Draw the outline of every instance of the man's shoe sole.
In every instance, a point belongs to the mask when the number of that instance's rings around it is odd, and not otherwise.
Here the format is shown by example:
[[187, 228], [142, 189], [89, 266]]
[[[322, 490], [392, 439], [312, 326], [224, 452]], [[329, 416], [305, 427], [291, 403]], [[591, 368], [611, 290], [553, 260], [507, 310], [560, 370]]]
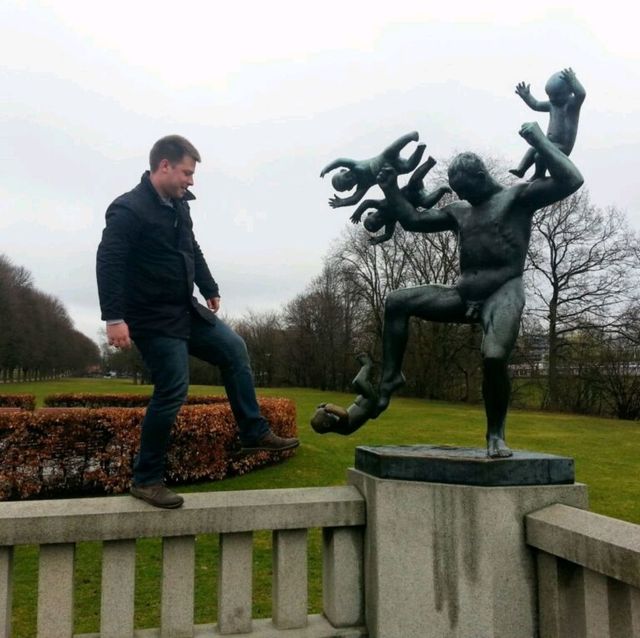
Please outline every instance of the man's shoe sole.
[[184, 498], [179, 502], [172, 504], [161, 504], [154, 500], [149, 498], [141, 493], [136, 491], [134, 487], [130, 489], [130, 494], [136, 498], [145, 502], [155, 507], [166, 509], [176, 509], [182, 506], [184, 502]]
[[281, 447], [257, 446], [254, 447], [250, 446], [241, 446], [239, 454], [245, 454], [260, 451], [266, 451], [277, 452], [286, 451], [297, 448], [299, 445], [299, 441], [295, 441], [297, 442]]

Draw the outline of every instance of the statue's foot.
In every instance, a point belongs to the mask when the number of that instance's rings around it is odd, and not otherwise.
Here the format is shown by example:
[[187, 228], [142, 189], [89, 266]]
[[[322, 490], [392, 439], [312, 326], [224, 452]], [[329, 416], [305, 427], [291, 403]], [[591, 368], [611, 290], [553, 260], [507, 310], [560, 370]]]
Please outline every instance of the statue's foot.
[[355, 357], [358, 362], [361, 366], [370, 365], [372, 364], [372, 360], [369, 354], [365, 352], [361, 352], [363, 353], [360, 353]]
[[508, 172], [514, 175], [519, 178], [523, 178], [525, 173], [526, 172], [519, 169], [510, 169]]
[[375, 416], [377, 416], [387, 408], [390, 402], [391, 396], [395, 391], [402, 387], [406, 383], [406, 379], [402, 373], [399, 373], [398, 375], [387, 380], [381, 381], [379, 388], [378, 399], [376, 407]]
[[491, 458], [505, 458], [513, 456], [513, 452], [507, 445], [503, 438], [496, 436], [490, 436], [487, 441], [487, 455]]

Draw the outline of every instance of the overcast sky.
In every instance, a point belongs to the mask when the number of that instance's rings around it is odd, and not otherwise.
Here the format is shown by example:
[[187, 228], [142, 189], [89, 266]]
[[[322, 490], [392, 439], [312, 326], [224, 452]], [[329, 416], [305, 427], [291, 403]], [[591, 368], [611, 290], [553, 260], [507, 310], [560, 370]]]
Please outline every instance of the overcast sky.
[[630, 2], [467, 2], [289, 1], [221, 2], [63, 1], [41, 2], [0, 0], [1, 157], [0, 190], [0, 251], [32, 272], [37, 287], [62, 299], [78, 328], [94, 339], [101, 326], [94, 273], [95, 250], [102, 231], [106, 206], [118, 195], [134, 187], [147, 165], [148, 151], [157, 138], [174, 132], [188, 137], [200, 151], [192, 209], [196, 234], [221, 290], [226, 315], [280, 308], [320, 272], [323, 256], [345, 228], [352, 208], [330, 209], [331, 183], [318, 177], [321, 167], [336, 157], [370, 158], [402, 133], [418, 129], [429, 153], [440, 160], [467, 149], [515, 165], [527, 147], [517, 133], [521, 123], [536, 119], [546, 131], [548, 115], [531, 111], [513, 92], [517, 81], [530, 82], [533, 95], [543, 99], [545, 81], [554, 72], [571, 65], [587, 90], [573, 159], [583, 173], [595, 205], [621, 207], [635, 228], [640, 228], [640, 49], [635, 12]]

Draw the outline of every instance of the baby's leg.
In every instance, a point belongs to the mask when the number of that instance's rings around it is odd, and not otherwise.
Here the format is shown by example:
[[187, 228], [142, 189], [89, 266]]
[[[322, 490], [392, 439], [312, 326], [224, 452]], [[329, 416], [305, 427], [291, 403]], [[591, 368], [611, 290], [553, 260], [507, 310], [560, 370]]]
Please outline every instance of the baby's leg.
[[445, 194], [451, 193], [451, 189], [446, 186], [442, 186], [430, 193], [423, 191], [416, 194], [416, 199], [413, 205], [428, 209], [435, 206]]
[[369, 243], [372, 245], [376, 245], [387, 241], [392, 238], [395, 230], [396, 222], [397, 221], [393, 221], [385, 226], [385, 230], [384, 234], [370, 238]]
[[526, 152], [517, 168], [509, 170], [510, 173], [520, 178], [524, 177], [524, 175], [529, 168], [533, 165], [536, 159], [536, 150], [533, 148], [529, 148]]
[[407, 186], [409, 190], [413, 191], [420, 190], [424, 188], [423, 180], [431, 169], [436, 165], [436, 161], [433, 157], [429, 156], [425, 162], [414, 171], [409, 180]]
[[405, 174], [410, 172], [416, 168], [420, 162], [426, 148], [426, 144], [420, 143], [416, 148], [412, 155], [407, 160], [398, 157], [396, 161], [392, 163], [399, 174]]
[[535, 160], [535, 171], [533, 175], [529, 181], [535, 181], [533, 180], [544, 178], [547, 168], [546, 164], [539, 154], [536, 153]]

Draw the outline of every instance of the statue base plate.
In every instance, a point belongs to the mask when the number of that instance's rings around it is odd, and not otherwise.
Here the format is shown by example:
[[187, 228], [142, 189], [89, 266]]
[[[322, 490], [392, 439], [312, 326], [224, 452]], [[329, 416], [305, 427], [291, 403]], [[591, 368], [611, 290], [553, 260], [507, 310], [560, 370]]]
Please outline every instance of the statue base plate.
[[477, 486], [512, 486], [572, 484], [575, 480], [574, 459], [537, 452], [514, 451], [513, 456], [506, 458], [489, 458], [485, 448], [468, 448], [452, 446], [420, 445], [398, 445], [394, 446], [357, 446], [355, 457], [355, 469], [379, 478]]

